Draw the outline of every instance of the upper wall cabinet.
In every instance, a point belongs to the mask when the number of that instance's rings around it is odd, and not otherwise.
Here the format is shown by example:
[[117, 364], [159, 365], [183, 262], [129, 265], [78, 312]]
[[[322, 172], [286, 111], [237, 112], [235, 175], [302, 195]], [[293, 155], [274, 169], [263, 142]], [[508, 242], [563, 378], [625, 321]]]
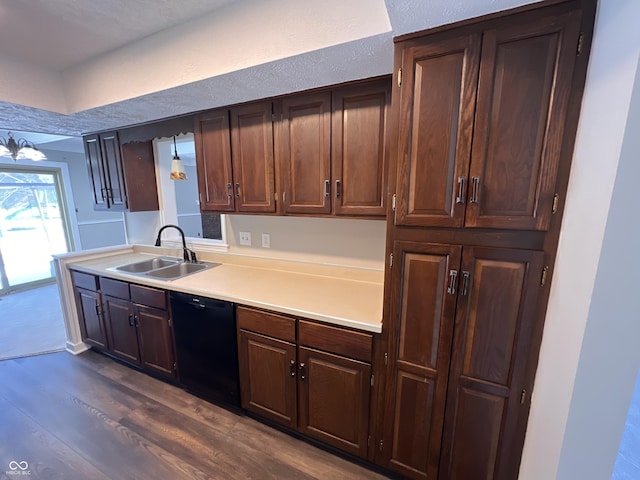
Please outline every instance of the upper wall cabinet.
[[390, 82], [388, 78], [343, 87], [287, 96], [272, 102], [256, 102], [225, 110], [207, 112], [195, 118], [196, 156], [202, 210], [247, 213], [271, 213], [301, 215], [339, 215], [384, 217], [386, 185], [386, 122], [390, 96]]
[[231, 109], [231, 136], [234, 191], [237, 212], [243, 212], [273, 213], [276, 211], [273, 143], [272, 102], [258, 102]]
[[331, 92], [298, 95], [286, 98], [279, 102], [280, 117], [278, 142], [276, 142], [277, 157], [282, 177], [282, 213], [325, 214], [331, 213]]
[[572, 12], [524, 22], [515, 22], [477, 33], [456, 37], [432, 35], [398, 44], [403, 51], [401, 96], [401, 110], [409, 113], [401, 120], [398, 135], [398, 171], [396, 225], [501, 228], [546, 231], [549, 226], [579, 31], [580, 16]]
[[113, 210], [122, 211], [127, 209], [132, 212], [159, 210], [153, 151], [151, 142], [134, 142], [125, 144], [121, 146], [116, 132], [105, 132], [100, 134], [84, 136], [85, 151], [95, 210]]
[[386, 182], [387, 178], [386, 151], [386, 132], [387, 112], [390, 102], [390, 81], [386, 79], [381, 81], [337, 89], [333, 91], [332, 124], [332, 167], [334, 211], [337, 215], [365, 215], [384, 216], [386, 212]]
[[275, 213], [275, 186], [273, 144], [272, 105], [269, 101], [247, 105], [229, 110], [222, 109], [195, 116], [195, 146], [201, 207], [202, 211], [259, 213]]
[[233, 192], [233, 184], [231, 154], [229, 120], [229, 110], [218, 110], [195, 117], [195, 149], [201, 210], [210, 211], [232, 212], [236, 209]]

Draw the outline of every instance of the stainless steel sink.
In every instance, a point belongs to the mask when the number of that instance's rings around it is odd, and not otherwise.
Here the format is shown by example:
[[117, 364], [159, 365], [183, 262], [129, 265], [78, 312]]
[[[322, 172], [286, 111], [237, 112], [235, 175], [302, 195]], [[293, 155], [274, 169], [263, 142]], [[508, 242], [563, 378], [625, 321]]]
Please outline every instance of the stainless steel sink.
[[173, 280], [219, 265], [218, 263], [201, 262], [195, 263], [186, 262], [180, 259], [169, 257], [156, 257], [151, 259], [122, 265], [113, 268], [114, 270], [136, 275], [150, 277], [165, 280]]
[[150, 271], [145, 273], [146, 276], [167, 280], [172, 280], [219, 265], [214, 263], [193, 263], [183, 262], [175, 265]]
[[114, 269], [121, 271], [131, 273], [145, 273], [154, 270], [178, 264], [178, 259], [171, 259], [160, 257], [147, 260], [123, 265], [117, 267]]

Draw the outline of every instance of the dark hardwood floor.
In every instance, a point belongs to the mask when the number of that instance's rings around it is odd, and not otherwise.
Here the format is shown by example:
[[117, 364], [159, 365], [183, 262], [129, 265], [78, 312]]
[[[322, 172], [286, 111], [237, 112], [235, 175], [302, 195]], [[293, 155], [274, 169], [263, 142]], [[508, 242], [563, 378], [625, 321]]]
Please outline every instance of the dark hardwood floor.
[[64, 352], [0, 361], [0, 479], [26, 478], [20, 469], [28, 464], [29, 478], [64, 479], [176, 479], [381, 479], [385, 477], [244, 416], [234, 414], [191, 395], [180, 389], [123, 366], [97, 353], [88, 352], [76, 357]]

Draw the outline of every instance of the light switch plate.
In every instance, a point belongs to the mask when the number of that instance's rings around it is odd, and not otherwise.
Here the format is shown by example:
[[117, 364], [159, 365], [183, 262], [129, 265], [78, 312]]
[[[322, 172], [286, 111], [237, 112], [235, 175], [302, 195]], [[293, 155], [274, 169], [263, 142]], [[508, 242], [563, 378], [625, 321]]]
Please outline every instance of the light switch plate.
[[239, 232], [239, 244], [242, 245], [247, 246], [251, 246], [251, 233], [249, 232]]
[[265, 248], [270, 248], [270, 234], [268, 233], [262, 233], [262, 247]]

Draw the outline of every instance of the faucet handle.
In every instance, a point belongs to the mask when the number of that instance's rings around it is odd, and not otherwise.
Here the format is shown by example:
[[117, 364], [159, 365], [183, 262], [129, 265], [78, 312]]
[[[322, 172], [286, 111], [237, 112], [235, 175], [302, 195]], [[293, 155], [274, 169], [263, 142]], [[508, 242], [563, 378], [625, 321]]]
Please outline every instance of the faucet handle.
[[197, 263], [198, 260], [197, 259], [196, 252], [192, 250], [188, 250], [190, 251], [190, 256], [191, 262], [196, 263]]

